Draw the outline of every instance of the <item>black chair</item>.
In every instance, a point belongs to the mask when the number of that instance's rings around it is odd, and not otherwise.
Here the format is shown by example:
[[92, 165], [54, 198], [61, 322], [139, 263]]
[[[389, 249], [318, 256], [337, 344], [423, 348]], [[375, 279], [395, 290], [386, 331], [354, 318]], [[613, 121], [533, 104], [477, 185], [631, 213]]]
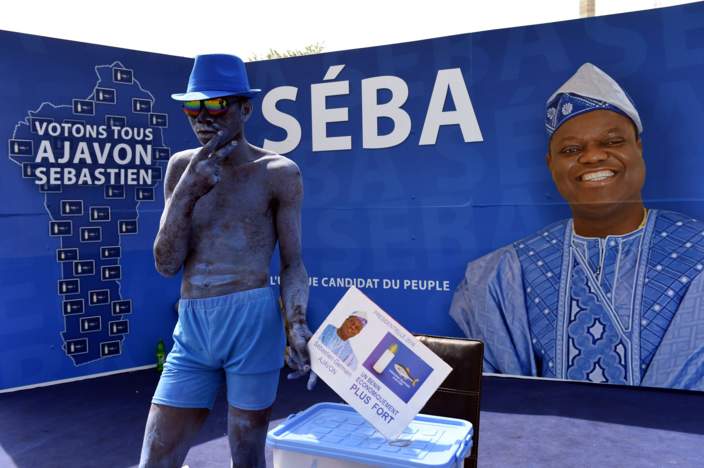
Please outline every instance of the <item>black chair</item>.
[[421, 342], [451, 366], [453, 370], [425, 405], [421, 412], [427, 414], [457, 418], [466, 420], [472, 423], [474, 429], [472, 450], [470, 456], [465, 461], [464, 466], [473, 468], [477, 467], [480, 411], [480, 397], [483, 362], [483, 342], [475, 340], [427, 335], [415, 335]]

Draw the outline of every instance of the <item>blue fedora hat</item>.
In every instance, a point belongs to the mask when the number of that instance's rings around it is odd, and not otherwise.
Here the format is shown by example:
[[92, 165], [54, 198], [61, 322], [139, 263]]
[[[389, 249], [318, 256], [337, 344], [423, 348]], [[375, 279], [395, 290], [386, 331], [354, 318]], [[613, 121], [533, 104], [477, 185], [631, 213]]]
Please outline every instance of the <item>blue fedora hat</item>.
[[175, 93], [170, 96], [175, 100], [180, 101], [201, 100], [231, 95], [241, 96], [250, 98], [262, 91], [258, 89], [251, 89], [249, 83], [244, 63], [238, 56], [222, 54], [208, 54], [196, 56], [185, 93]]

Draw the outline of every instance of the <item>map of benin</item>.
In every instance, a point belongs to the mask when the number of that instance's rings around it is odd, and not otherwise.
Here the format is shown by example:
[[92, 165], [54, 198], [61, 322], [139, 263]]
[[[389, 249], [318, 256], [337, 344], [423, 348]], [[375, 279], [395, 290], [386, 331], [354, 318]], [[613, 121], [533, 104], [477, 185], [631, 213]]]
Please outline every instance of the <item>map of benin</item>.
[[57, 241], [56, 258], [58, 275], [56, 288], [65, 329], [61, 332], [64, 353], [78, 365], [121, 354], [130, 330], [130, 316], [134, 313], [131, 299], [122, 295], [120, 282], [123, 274], [122, 260], [122, 237], [138, 234], [140, 204], [154, 201], [156, 187], [161, 179], [171, 153], [163, 140], [163, 129], [168, 126], [168, 114], [154, 112], [155, 99], [150, 92], [142, 88], [131, 70], [117, 62], [96, 67], [97, 81], [86, 97], [77, 97], [66, 103], [43, 102], [18, 123], [8, 144], [9, 156], [19, 167], [18, 175], [35, 186], [44, 199], [44, 205], [47, 215], [47, 235]]

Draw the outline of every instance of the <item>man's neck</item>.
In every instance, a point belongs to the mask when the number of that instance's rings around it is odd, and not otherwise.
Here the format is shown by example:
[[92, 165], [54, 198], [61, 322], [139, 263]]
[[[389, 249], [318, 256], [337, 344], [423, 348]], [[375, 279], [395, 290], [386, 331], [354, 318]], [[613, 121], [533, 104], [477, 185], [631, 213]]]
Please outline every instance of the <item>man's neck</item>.
[[640, 228], [645, 220], [647, 212], [642, 203], [642, 202], [627, 205], [625, 209], [612, 212], [605, 216], [591, 215], [593, 214], [585, 215], [578, 213], [573, 210], [573, 220], [574, 232], [578, 235], [585, 237], [606, 237], [610, 235], [623, 235], [634, 231]]
[[237, 166], [248, 163], [258, 158], [256, 148], [249, 143], [243, 135], [242, 135], [237, 138], [237, 146], [229, 157], [225, 161], [228, 165]]

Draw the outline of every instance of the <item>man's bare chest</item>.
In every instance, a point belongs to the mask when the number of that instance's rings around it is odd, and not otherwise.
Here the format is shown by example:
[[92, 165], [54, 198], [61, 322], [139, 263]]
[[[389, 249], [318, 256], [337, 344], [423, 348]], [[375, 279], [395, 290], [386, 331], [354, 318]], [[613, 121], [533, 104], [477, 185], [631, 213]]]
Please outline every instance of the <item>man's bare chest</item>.
[[195, 205], [192, 219], [192, 226], [196, 232], [215, 228], [220, 229], [246, 224], [271, 223], [275, 206], [274, 196], [264, 180], [255, 177], [249, 178], [240, 177], [224, 176], [222, 180], [207, 194], [200, 199]]

